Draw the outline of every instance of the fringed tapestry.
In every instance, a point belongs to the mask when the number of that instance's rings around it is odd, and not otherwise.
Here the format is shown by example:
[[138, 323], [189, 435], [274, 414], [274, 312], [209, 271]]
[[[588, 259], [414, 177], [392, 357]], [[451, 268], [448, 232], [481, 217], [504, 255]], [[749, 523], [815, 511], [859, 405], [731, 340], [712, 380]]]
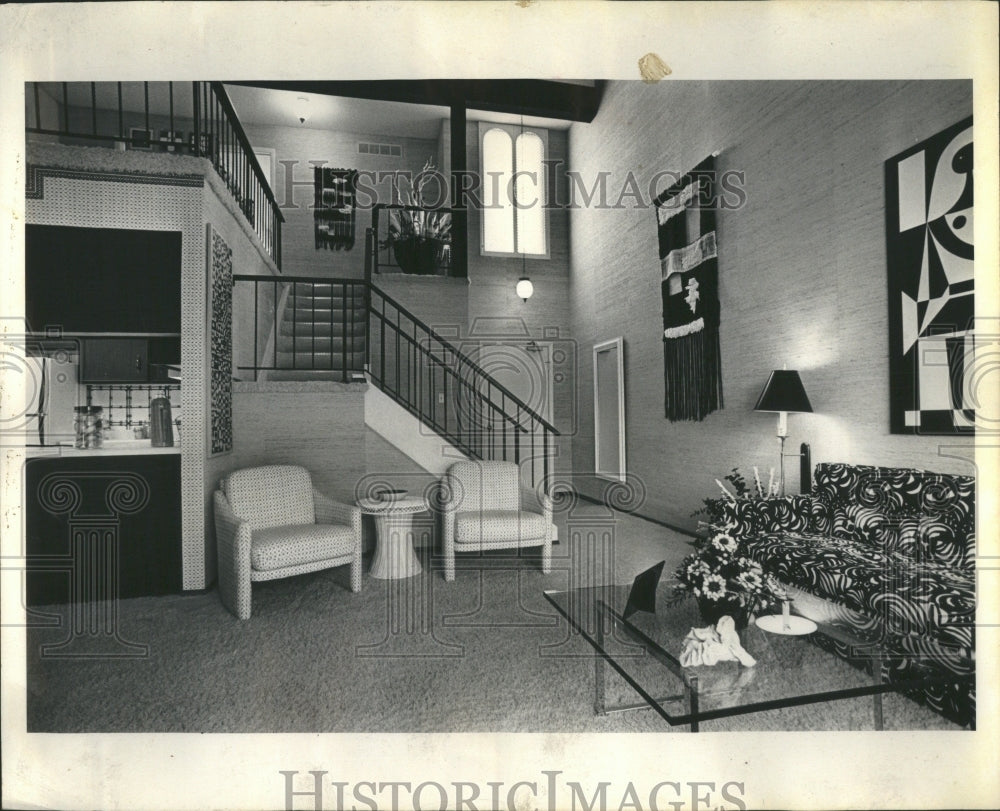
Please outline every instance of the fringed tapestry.
[[720, 313], [715, 225], [715, 184], [714, 157], [709, 157], [653, 201], [657, 215], [663, 322], [665, 403], [665, 415], [671, 421], [700, 420], [723, 405], [719, 332]]
[[975, 427], [974, 300], [973, 183], [973, 133], [971, 117], [886, 161], [886, 215], [890, 350], [890, 431], [895, 434], [971, 434]]
[[314, 174], [315, 191], [314, 208], [314, 232], [316, 249], [349, 250], [355, 245], [355, 213], [358, 172], [355, 170], [315, 167]]

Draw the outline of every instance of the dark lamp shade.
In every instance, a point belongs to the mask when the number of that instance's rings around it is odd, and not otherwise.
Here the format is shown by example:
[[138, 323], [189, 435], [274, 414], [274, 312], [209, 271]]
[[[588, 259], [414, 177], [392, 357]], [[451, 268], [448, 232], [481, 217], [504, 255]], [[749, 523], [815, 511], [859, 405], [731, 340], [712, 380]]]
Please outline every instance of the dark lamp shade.
[[798, 372], [794, 370], [774, 370], [771, 374], [755, 406], [754, 411], [777, 412], [813, 412]]

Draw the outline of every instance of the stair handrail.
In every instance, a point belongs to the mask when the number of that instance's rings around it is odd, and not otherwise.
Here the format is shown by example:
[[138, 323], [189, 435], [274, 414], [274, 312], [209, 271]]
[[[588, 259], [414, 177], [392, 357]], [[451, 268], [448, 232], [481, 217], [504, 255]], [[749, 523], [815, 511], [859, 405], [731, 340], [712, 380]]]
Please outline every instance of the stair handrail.
[[[491, 386], [497, 389], [516, 406], [526, 412], [525, 416], [529, 417], [556, 436], [561, 435], [559, 431], [526, 403], [499, 382], [475, 361], [418, 317], [373, 282], [369, 282], [369, 286], [380, 296], [394, 307], [414, 324], [444, 346], [447, 351], [454, 353], [456, 357], [483, 377], [489, 380]], [[369, 304], [370, 312], [375, 312], [373, 305]]]

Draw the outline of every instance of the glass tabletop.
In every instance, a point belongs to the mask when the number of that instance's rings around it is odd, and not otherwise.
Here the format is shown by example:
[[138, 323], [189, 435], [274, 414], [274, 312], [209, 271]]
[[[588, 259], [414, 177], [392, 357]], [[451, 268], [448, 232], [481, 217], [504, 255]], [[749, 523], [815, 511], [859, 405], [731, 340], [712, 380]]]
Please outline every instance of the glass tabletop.
[[[691, 724], [695, 730], [697, 721], [777, 708], [882, 693], [953, 680], [932, 669], [918, 667], [888, 683], [883, 677], [883, 653], [877, 638], [864, 638], [854, 630], [819, 623], [813, 634], [785, 635], [768, 632], [752, 623], [739, 633], [742, 646], [757, 662], [751, 668], [734, 661], [723, 661], [711, 666], [681, 666], [680, 657], [686, 635], [694, 628], [705, 627], [693, 598], [669, 604], [674, 595], [671, 583], [660, 583], [657, 593], [655, 614], [639, 610], [626, 619], [622, 614], [631, 586], [606, 586], [545, 592], [545, 597], [597, 651], [599, 666], [595, 687], [598, 712], [608, 712], [650, 706], [671, 724]], [[637, 704], [608, 704], [613, 692], [606, 684], [604, 663], [617, 672], [642, 702]], [[881, 727], [881, 704], [874, 704], [876, 729]]]

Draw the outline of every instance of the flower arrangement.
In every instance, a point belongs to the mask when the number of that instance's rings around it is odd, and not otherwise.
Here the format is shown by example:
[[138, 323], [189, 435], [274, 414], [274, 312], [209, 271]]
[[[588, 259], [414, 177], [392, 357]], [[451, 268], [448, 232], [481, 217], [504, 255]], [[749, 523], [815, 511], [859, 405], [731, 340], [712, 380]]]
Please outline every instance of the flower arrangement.
[[698, 599], [701, 606], [715, 604], [720, 608], [741, 609], [747, 613], [782, 596], [783, 591], [773, 576], [764, 573], [759, 563], [740, 553], [739, 542], [725, 531], [715, 531], [707, 536], [697, 538], [691, 543], [695, 551], [685, 557], [675, 572], [677, 584], [673, 589], [678, 600], [692, 595]]

